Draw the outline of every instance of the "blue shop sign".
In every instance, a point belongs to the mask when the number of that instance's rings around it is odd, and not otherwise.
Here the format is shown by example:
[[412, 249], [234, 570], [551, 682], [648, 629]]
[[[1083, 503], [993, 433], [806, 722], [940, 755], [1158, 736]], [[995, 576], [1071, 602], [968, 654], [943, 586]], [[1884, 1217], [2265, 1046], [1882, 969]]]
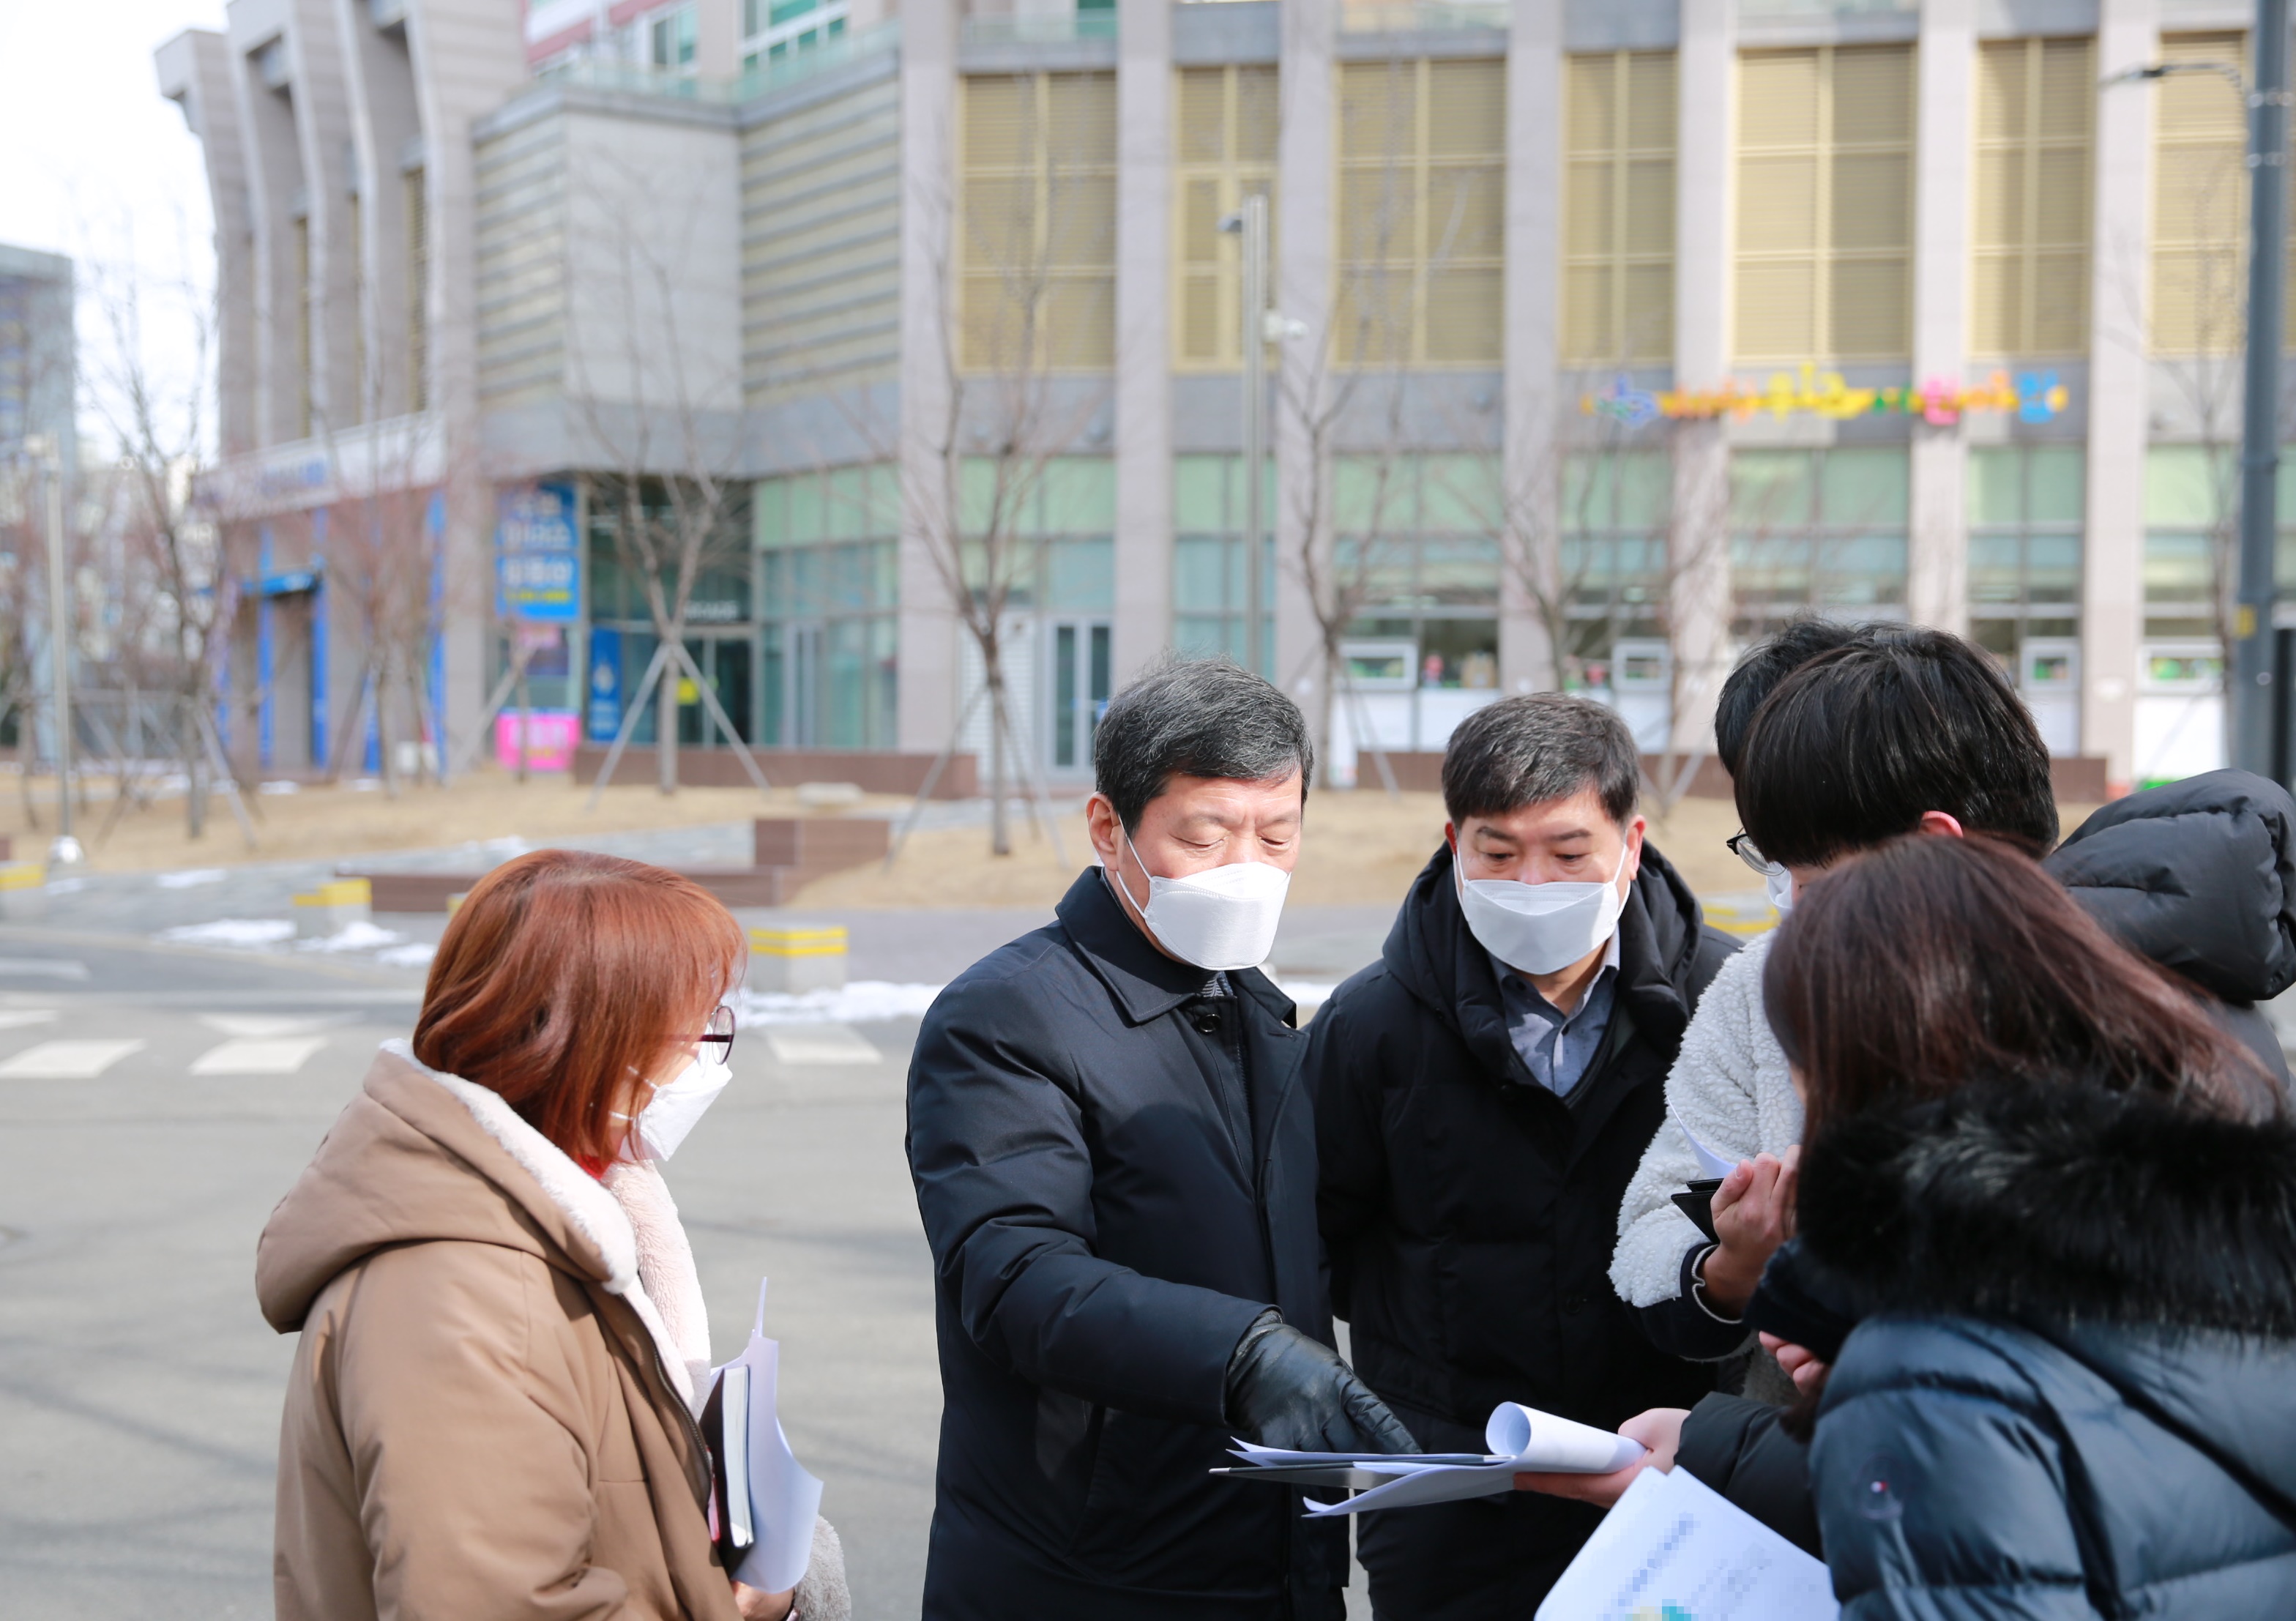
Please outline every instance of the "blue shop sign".
[[622, 639], [620, 631], [603, 626], [593, 630], [589, 638], [587, 731], [593, 741], [611, 741], [619, 733], [623, 719], [622, 681], [623, 677]]
[[501, 491], [497, 498], [497, 616], [533, 623], [572, 623], [580, 618], [581, 572], [576, 530], [574, 493], [571, 485], [546, 483]]

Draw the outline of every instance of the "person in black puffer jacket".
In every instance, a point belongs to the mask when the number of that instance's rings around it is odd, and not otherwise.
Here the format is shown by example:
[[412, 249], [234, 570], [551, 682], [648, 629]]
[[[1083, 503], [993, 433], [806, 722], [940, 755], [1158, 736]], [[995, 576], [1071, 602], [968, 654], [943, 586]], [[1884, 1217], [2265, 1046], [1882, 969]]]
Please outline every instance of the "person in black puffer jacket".
[[2286, 1616], [2296, 1587], [2296, 1139], [2275, 1083], [2165, 975], [2118, 945], [2030, 859], [1993, 840], [1911, 838], [1890, 844], [1816, 885], [1781, 933], [1764, 975], [1769, 1019], [1802, 1082], [1809, 1126], [1798, 1208], [1800, 1242], [1858, 1319], [1824, 1385], [1808, 1464], [1818, 1527], [1845, 1617], [2139, 1615], [2220, 1618]]

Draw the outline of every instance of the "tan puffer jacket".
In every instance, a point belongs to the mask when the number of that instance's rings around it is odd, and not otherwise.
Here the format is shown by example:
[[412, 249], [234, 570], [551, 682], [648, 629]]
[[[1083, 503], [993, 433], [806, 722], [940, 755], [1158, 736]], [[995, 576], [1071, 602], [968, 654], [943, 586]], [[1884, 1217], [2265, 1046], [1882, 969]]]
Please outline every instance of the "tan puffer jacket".
[[279, 1621], [737, 1621], [737, 1609], [706, 1529], [707, 1457], [688, 1409], [690, 1371], [671, 1365], [660, 1315], [639, 1285], [632, 1229], [611, 1219], [615, 1201], [484, 1089], [430, 1072], [388, 1047], [261, 1235], [256, 1279], [264, 1315], [279, 1332], [302, 1332], [284, 1406], [278, 1486], [275, 1588]]

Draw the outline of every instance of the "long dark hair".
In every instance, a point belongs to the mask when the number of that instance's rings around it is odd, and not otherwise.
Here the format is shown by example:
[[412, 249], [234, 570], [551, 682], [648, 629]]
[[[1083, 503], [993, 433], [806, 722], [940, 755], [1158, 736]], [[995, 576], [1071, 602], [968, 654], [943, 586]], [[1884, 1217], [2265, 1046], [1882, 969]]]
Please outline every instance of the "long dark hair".
[[1764, 970], [1764, 1000], [1770, 1026], [1806, 1085], [1807, 1138], [1815, 1141], [1829, 1123], [1870, 1109], [1945, 1095], [1985, 1075], [2083, 1075], [2116, 1089], [2152, 1093], [2236, 1118], [2265, 1118], [2280, 1111], [2278, 1090], [2253, 1058], [2206, 1017], [2197, 992], [2119, 945], [2032, 859], [2002, 839], [1914, 834], [1888, 840], [1811, 885], [1781, 928]]

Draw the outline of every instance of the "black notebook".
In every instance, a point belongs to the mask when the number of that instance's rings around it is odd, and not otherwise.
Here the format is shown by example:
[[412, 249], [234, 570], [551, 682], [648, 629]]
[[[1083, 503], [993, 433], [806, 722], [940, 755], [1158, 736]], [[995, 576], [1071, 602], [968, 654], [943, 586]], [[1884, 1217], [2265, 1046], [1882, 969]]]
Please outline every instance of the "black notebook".
[[749, 1453], [750, 1369], [736, 1363], [723, 1370], [701, 1413], [701, 1426], [712, 1459], [711, 1533], [726, 1568], [732, 1571], [756, 1540], [750, 1486]]

